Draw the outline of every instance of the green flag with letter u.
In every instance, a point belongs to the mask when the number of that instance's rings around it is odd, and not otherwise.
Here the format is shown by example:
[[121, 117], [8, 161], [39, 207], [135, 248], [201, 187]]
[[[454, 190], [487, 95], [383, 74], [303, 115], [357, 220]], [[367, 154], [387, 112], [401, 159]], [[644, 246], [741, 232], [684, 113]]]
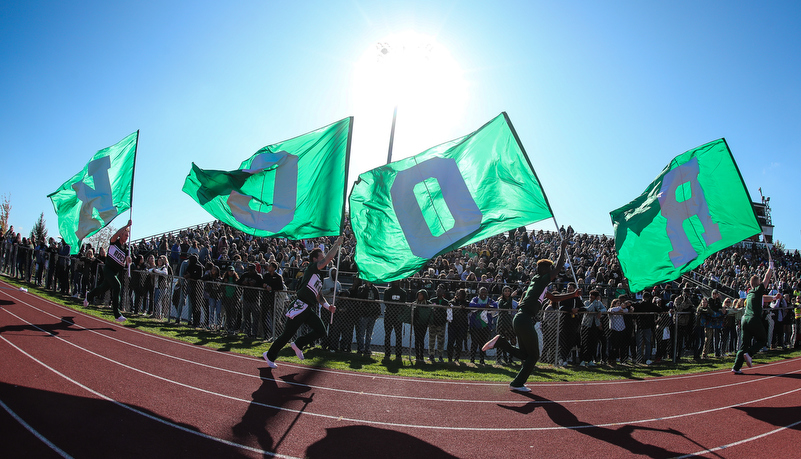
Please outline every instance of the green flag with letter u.
[[747, 189], [725, 139], [719, 139], [686, 152], [673, 159], [639, 197], [628, 204], [610, 213], [614, 229], [617, 254], [631, 291], [637, 292], [654, 285], [671, 281], [700, 265], [712, 254], [761, 232]]
[[352, 116], [314, 131], [261, 149], [241, 164], [238, 170], [230, 171], [202, 170], [194, 164], [184, 183], [183, 190], [214, 217], [231, 226], [249, 234], [262, 237], [286, 237], [292, 239], [302, 239], [340, 234], [345, 197], [345, 189], [352, 128]]
[[473, 133], [432, 148], [412, 157], [397, 161], [362, 174], [352, 189], [349, 202], [351, 221], [357, 243], [355, 257], [361, 278], [375, 283], [403, 279], [418, 271], [433, 257], [511, 229], [552, 217], [552, 213], [542, 188], [506, 113], [502, 113]]
[[78, 254], [82, 240], [94, 234], [107, 225], [118, 215], [131, 207], [131, 203], [134, 169], [138, 137], [138, 131], [129, 135], [114, 145], [97, 152], [82, 170], [48, 196], [52, 201], [57, 216], [60, 235], [71, 248], [71, 254]]

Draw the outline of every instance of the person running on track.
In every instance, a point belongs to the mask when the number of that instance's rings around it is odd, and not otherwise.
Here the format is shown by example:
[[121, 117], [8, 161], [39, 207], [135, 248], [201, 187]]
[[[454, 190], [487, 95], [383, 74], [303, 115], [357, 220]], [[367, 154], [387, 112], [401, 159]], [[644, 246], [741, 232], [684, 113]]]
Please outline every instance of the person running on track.
[[581, 290], [561, 295], [553, 295], [547, 291], [547, 287], [558, 275], [564, 264], [568, 239], [564, 238], [561, 243], [559, 255], [556, 264], [548, 259], [542, 259], [537, 262], [537, 272], [532, 278], [518, 306], [518, 310], [513, 319], [513, 328], [518, 340], [519, 347], [512, 346], [509, 342], [500, 335], [496, 335], [482, 347], [483, 352], [496, 347], [523, 362], [522, 366], [518, 374], [510, 384], [510, 389], [519, 392], [531, 392], [530, 388], [526, 387], [525, 383], [533, 370], [540, 355], [542, 340], [539, 324], [535, 325], [535, 320], [542, 306], [543, 299], [548, 298], [553, 303], [581, 296]]
[[130, 236], [130, 231], [132, 222], [130, 219], [126, 226], [118, 230], [110, 239], [110, 243], [103, 267], [103, 282], [92, 290], [88, 292], [82, 304], [86, 307], [91, 303], [95, 296], [104, 294], [106, 290], [111, 290], [111, 301], [114, 316], [117, 322], [123, 323], [127, 319], [119, 312], [119, 307], [121, 299], [121, 289], [122, 285], [119, 277], [131, 262], [131, 258], [127, 255], [128, 251], [127, 242]]
[[[752, 356], [767, 344], [767, 333], [762, 321], [762, 315], [763, 297], [767, 296], [767, 288], [773, 274], [774, 266], [772, 260], [760, 284], [758, 275], [751, 276], [750, 283], [751, 288], [747, 294], [743, 316], [741, 320], [742, 339], [740, 347], [736, 355], [732, 370], [732, 374], [742, 374], [741, 368], [744, 362], [748, 367], [752, 367]], [[780, 292], [774, 297], [770, 297], [776, 302], [782, 297]]]
[[297, 299], [286, 315], [290, 318], [286, 323], [283, 333], [274, 341], [269, 350], [263, 353], [263, 357], [270, 368], [277, 368], [275, 361], [279, 352], [292, 338], [300, 327], [305, 324], [311, 328], [310, 332], [302, 336], [295, 342], [289, 343], [299, 360], [304, 360], [303, 348], [314, 343], [314, 341], [325, 336], [327, 332], [325, 325], [316, 313], [316, 307], [318, 303], [327, 309], [332, 315], [337, 307], [329, 304], [322, 294], [322, 285], [323, 277], [322, 272], [338, 252], [343, 240], [341, 235], [333, 245], [327, 254], [323, 255], [322, 249], [316, 248], [311, 251], [309, 257], [309, 264], [297, 289]]

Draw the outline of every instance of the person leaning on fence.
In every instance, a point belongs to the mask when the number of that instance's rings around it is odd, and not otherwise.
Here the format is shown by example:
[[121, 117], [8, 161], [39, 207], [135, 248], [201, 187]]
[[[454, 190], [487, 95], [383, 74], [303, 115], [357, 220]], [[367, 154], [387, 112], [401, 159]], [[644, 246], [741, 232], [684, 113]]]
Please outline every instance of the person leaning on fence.
[[364, 281], [360, 287], [356, 292], [356, 298], [367, 301], [356, 301], [358, 317], [356, 323], [356, 331], [357, 353], [368, 356], [372, 355], [372, 336], [374, 331], [375, 323], [381, 313], [379, 302], [379, 293], [376, 287], [370, 281]]
[[470, 313], [469, 320], [471, 344], [470, 345], [470, 359], [471, 363], [475, 363], [476, 351], [478, 351], [480, 364], [485, 365], [485, 352], [481, 347], [481, 343], [485, 343], [489, 338], [489, 333], [493, 326], [493, 316], [492, 312], [485, 310], [478, 310], [472, 308], [491, 308], [496, 310], [498, 307], [497, 303], [488, 296], [488, 291], [486, 287], [481, 287], [477, 296], [472, 299], [469, 306], [472, 309]]
[[212, 330], [218, 330], [221, 324], [220, 320], [222, 308], [222, 289], [221, 285], [222, 279], [221, 274], [217, 266], [210, 262], [210, 269], [204, 275], [203, 279], [204, 287], [204, 294], [207, 305], [207, 327]]
[[631, 301], [624, 295], [617, 299], [614, 299], [610, 305], [609, 311], [610, 315], [610, 327], [611, 333], [609, 359], [610, 364], [623, 363], [627, 354], [627, 330], [624, 315], [628, 313]]
[[113, 314], [117, 322], [125, 322], [126, 318], [120, 313], [119, 308], [121, 300], [121, 282], [119, 277], [131, 262], [130, 256], [127, 256], [128, 248], [127, 242], [130, 236], [130, 231], [132, 223], [130, 219], [126, 226], [117, 231], [110, 239], [108, 254], [103, 269], [103, 282], [95, 288], [88, 292], [83, 304], [86, 308], [95, 296], [105, 293], [106, 290], [111, 290], [111, 298]]
[[447, 337], [447, 353], [449, 363], [455, 360], [458, 364], [460, 358], [464, 340], [465, 340], [468, 328], [468, 320], [469, 311], [466, 309], [469, 305], [466, 295], [465, 289], [461, 288], [456, 291], [454, 299], [450, 303], [450, 308], [447, 315], [448, 324]]
[[674, 349], [675, 357], [674, 362], [679, 362], [685, 349], [692, 346], [692, 333], [694, 325], [693, 311], [696, 309], [692, 297], [691, 288], [684, 286], [682, 293], [674, 302], [674, 316], [676, 323], [677, 337], [675, 342], [677, 347]]
[[444, 361], [446, 328], [447, 320], [447, 306], [449, 302], [445, 295], [445, 285], [439, 284], [436, 289], [436, 296], [431, 301], [432, 304], [442, 306], [440, 307], [432, 307], [431, 315], [428, 329], [429, 335], [429, 360], [433, 363], [437, 356], [440, 363]]
[[283, 278], [278, 272], [278, 264], [274, 261], [270, 261], [263, 270], [262, 279], [263, 277], [261, 305], [261, 319], [258, 332], [260, 337], [272, 337], [274, 332], [273, 318], [276, 311], [283, 312], [283, 309], [277, 307], [280, 300], [280, 296], [285, 289]]
[[300, 360], [304, 359], [303, 349], [326, 335], [326, 328], [316, 311], [318, 303], [333, 314], [337, 308], [326, 301], [322, 294], [322, 272], [336, 255], [344, 239], [341, 235], [325, 255], [321, 249], [317, 248], [313, 249], [309, 255], [309, 262], [297, 290], [297, 299], [286, 315], [289, 319], [286, 323], [283, 332], [273, 343], [263, 356], [270, 368], [277, 368], [275, 361], [279, 352], [292, 338], [300, 327], [305, 324], [310, 327], [311, 331], [289, 344]]
[[600, 293], [597, 289], [589, 291], [590, 299], [585, 302], [584, 307], [584, 313], [581, 320], [581, 361], [580, 366], [594, 366], [598, 352], [598, 343], [603, 334], [603, 328], [601, 320], [601, 313], [606, 312], [606, 308], [600, 300]]
[[384, 360], [389, 361], [391, 353], [391, 338], [393, 331], [395, 334], [395, 352], [397, 361], [401, 359], [402, 349], [402, 315], [408, 310], [407, 306], [398, 303], [407, 303], [407, 292], [401, 288], [399, 281], [392, 281], [390, 285], [383, 293], [383, 299], [385, 303], [384, 322]]
[[[513, 296], [517, 296], [518, 292], [512, 292], [511, 286], [505, 285], [501, 291], [501, 295], [498, 300], [497, 333], [512, 345], [516, 345], [517, 340], [513, 330], [512, 314], [517, 310], [518, 302], [513, 299]], [[498, 348], [496, 359], [497, 364], [505, 363], [508, 365], [512, 363], [512, 358], [511, 354]]]
[[241, 331], [252, 338], [257, 336], [260, 319], [260, 302], [261, 298], [260, 289], [263, 285], [264, 281], [262, 276], [257, 272], [255, 264], [249, 263], [246, 268], [246, 270], [239, 279], [239, 284], [243, 287], [242, 318]]
[[228, 334], [236, 334], [240, 326], [239, 312], [237, 308], [237, 303], [240, 295], [238, 286], [239, 278], [233, 266], [229, 265], [226, 269], [222, 277], [222, 281], [225, 285], [222, 292], [222, 301], [225, 318], [225, 329]]
[[795, 296], [794, 309], [794, 320], [793, 324], [792, 333], [791, 344], [792, 348], [799, 348], [799, 328], [801, 328], [801, 292], [797, 288], [794, 292]]
[[[182, 277], [186, 280], [187, 295], [190, 302], [191, 320], [191, 326], [196, 328], [200, 326], [200, 321], [202, 305], [202, 286], [200, 282], [203, 276], [203, 267], [199, 262], [197, 255], [193, 254], [188, 257], [185, 273]], [[179, 316], [178, 322], [181, 320]]]
[[529, 388], [524, 385], [539, 359], [541, 348], [541, 336], [534, 322], [542, 307], [542, 302], [546, 298], [553, 302], [557, 302], [581, 295], [581, 291], [560, 295], [554, 295], [547, 292], [546, 288], [559, 274], [564, 264], [568, 239], [564, 238], [560, 246], [559, 256], [555, 265], [550, 259], [542, 259], [537, 262], [537, 272], [532, 278], [519, 304], [518, 311], [513, 320], [513, 326], [519, 342], [519, 347], [514, 347], [498, 334], [481, 347], [483, 351], [498, 347], [524, 362], [516, 377], [510, 384], [510, 389], [519, 392], [531, 392]]
[[[581, 316], [579, 313], [585, 309], [580, 298], [573, 297], [559, 303], [560, 336], [559, 347], [559, 366], [563, 366], [567, 365], [571, 352], [576, 345], [580, 343], [580, 330]], [[576, 282], [569, 282], [567, 288], [567, 293], [572, 293], [576, 291], [577, 287]]]
[[715, 300], [714, 295], [717, 294], [717, 290], [713, 290], [713, 298], [703, 298], [697, 310], [697, 314], [700, 318], [701, 323], [704, 328], [704, 344], [702, 354], [702, 359], [707, 360], [710, 354], [717, 355], [716, 347], [716, 343], [719, 339], [719, 332], [722, 328], [723, 324], [723, 319], [727, 311], [722, 306], [722, 304]]
[[431, 308], [425, 305], [430, 304], [427, 290], [422, 288], [417, 291], [413, 312], [412, 325], [414, 335], [415, 357], [415, 362], [418, 366], [424, 363], [424, 341], [426, 333], [430, 320], [431, 312]]
[[654, 301], [661, 299], [653, 297], [650, 292], [645, 291], [642, 296], [642, 300], [632, 305], [632, 312], [636, 313], [634, 317], [636, 348], [636, 357], [638, 362], [648, 365], [652, 365], [653, 341], [653, 331], [655, 327], [657, 314], [663, 311]]
[[[741, 368], [744, 362], [748, 367], [752, 367], [752, 356], [761, 349], [767, 342], [767, 334], [762, 321], [762, 314], [763, 298], [767, 296], [767, 288], [773, 274], [774, 265], [771, 261], [761, 283], [757, 275], [753, 275], [749, 281], [751, 288], [747, 295], [741, 325], [742, 340], [732, 368], [732, 374], [742, 374]], [[781, 299], [781, 294], [777, 294], [773, 300]]]

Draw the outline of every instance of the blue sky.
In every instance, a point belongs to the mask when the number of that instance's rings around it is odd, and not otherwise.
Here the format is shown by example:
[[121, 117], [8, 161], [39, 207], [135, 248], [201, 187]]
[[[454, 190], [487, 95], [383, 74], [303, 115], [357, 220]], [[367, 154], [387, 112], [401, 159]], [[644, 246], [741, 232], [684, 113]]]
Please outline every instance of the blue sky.
[[140, 129], [133, 207], [134, 238], [209, 221], [212, 217], [180, 190], [193, 162], [206, 169], [233, 169], [261, 147], [308, 132], [348, 116], [355, 116], [350, 179], [385, 162], [392, 110], [383, 81], [366, 77], [361, 63], [375, 52], [376, 43], [412, 36], [430, 38], [446, 65], [446, 78], [438, 80], [424, 68], [416, 74], [413, 91], [426, 97], [396, 96], [399, 107], [394, 156], [397, 160], [472, 131], [505, 110], [509, 115], [545, 189], [558, 222], [582, 232], [612, 234], [609, 212], [636, 198], [674, 156], [711, 140], [726, 137], [753, 199], [759, 200], [758, 187], [771, 199], [776, 238], [791, 248], [801, 248], [801, 213], [797, 211], [801, 118], [799, 2], [784, 1], [755, 4], [743, 2], [482, 2], [355, 1], [295, 2], [5, 2], [0, 8], [0, 194], [11, 195], [11, 223], [27, 234], [42, 211], [51, 235], [57, 234], [57, 219], [47, 195], [82, 168], [95, 152]]

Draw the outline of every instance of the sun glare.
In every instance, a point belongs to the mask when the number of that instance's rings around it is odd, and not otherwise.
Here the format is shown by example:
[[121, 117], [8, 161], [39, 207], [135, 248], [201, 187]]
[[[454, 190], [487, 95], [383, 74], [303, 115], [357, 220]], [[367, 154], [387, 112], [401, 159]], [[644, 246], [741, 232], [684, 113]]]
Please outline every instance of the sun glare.
[[354, 107], [356, 119], [354, 127], [354, 148], [362, 147], [369, 151], [371, 166], [385, 162], [393, 108], [398, 107], [393, 160], [406, 157], [458, 136], [451, 131], [461, 120], [466, 105], [467, 87], [461, 68], [446, 49], [432, 38], [412, 31], [385, 38], [369, 45], [355, 66], [353, 84]]

